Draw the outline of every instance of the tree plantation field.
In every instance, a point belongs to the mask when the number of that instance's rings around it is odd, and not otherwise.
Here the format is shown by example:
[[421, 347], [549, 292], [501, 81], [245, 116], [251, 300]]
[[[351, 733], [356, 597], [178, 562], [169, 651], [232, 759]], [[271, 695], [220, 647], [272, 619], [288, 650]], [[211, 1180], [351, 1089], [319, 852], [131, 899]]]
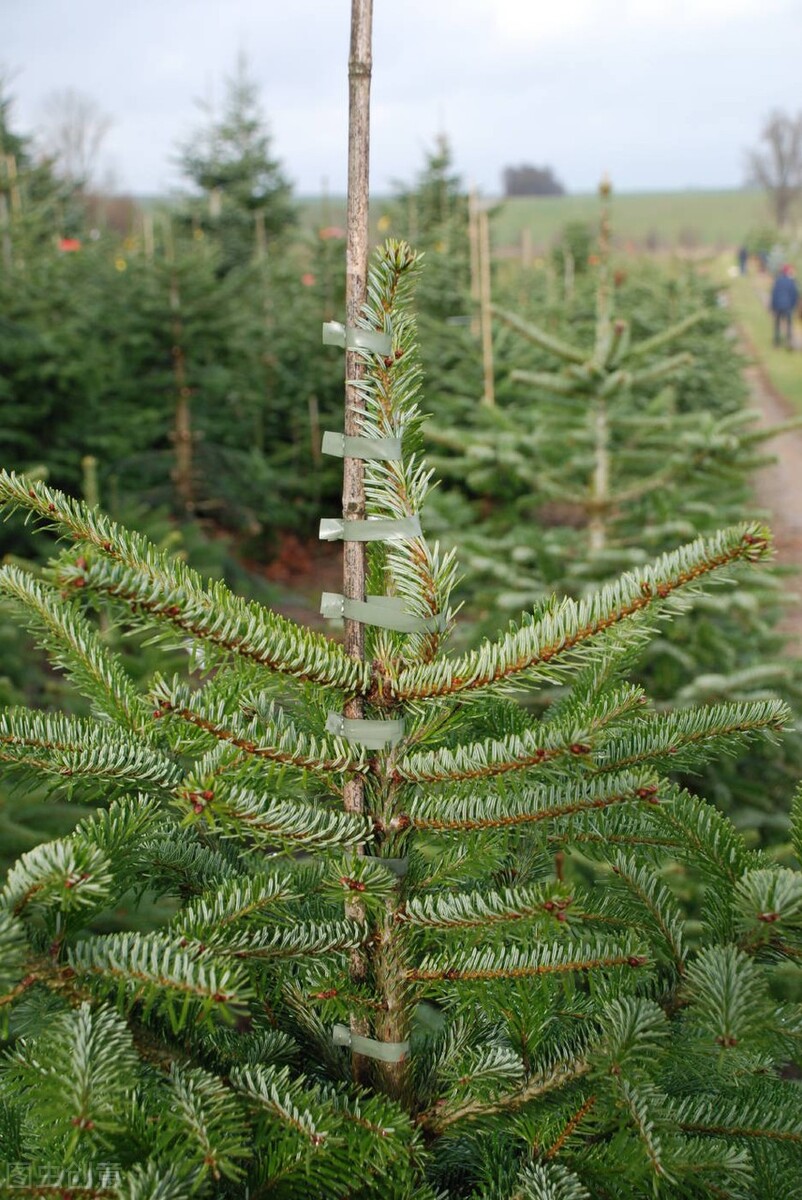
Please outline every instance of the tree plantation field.
[[[689, 190], [663, 193], [623, 193], [614, 197], [616, 236], [621, 243], [633, 242], [640, 246], [659, 248], [717, 248], [738, 246], [752, 229], [766, 225], [771, 215], [764, 193], [753, 190], [700, 191]], [[598, 199], [593, 193], [558, 197], [495, 199], [490, 232], [493, 244], [498, 250], [520, 244], [523, 231], [529, 229], [534, 249], [542, 248], [553, 242], [567, 223], [577, 221], [595, 223], [598, 213]], [[343, 226], [346, 201], [341, 197], [305, 197], [301, 203], [301, 220], [311, 231], [332, 225]], [[371, 208], [372, 223], [378, 235], [398, 233], [392, 218], [393, 202], [388, 198], [374, 197]], [[413, 214], [406, 214], [404, 228], [413, 223]]]
[[[802, 1159], [802, 670], [781, 624], [793, 596], [752, 489], [756, 473], [792, 425], [757, 422], [735, 330], [709, 255], [642, 254], [626, 197], [509, 203], [495, 215], [495, 249], [442, 140], [413, 182], [366, 214], [366, 185], [352, 184], [346, 273], [343, 212], [334, 200], [296, 206], [240, 71], [222, 121], [187, 145], [182, 163], [193, 190], [169, 212], [141, 213], [133, 231], [94, 230], [81, 188], [69, 188], [18, 139], [0, 254], [0, 867], [0, 1194], [87, 1200], [793, 1200]], [[365, 2], [354, 0], [353, 110], [365, 112]], [[689, 228], [654, 202], [640, 212], [690, 246]], [[539, 227], [550, 254], [502, 253]], [[274, 604], [276, 582], [297, 588], [312, 606]], [[755, 217], [743, 210], [727, 236], [736, 244]], [[726, 204], [702, 237], [723, 239]]]

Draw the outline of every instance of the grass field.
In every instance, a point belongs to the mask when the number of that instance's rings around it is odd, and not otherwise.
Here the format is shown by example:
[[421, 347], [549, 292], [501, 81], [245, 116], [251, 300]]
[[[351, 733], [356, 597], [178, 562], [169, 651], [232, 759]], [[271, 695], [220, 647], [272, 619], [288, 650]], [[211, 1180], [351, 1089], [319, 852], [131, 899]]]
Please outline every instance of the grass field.
[[[618, 241], [650, 249], [681, 247], [719, 249], [738, 246], [749, 230], [768, 223], [769, 213], [765, 196], [759, 191], [732, 190], [719, 192], [693, 191], [613, 195], [611, 212]], [[596, 222], [600, 204], [594, 194], [559, 197], [517, 198], [497, 201], [491, 225], [492, 241], [498, 251], [520, 244], [523, 231], [528, 228], [534, 249], [543, 249], [553, 241], [567, 222], [577, 220]], [[343, 226], [345, 218], [345, 201], [341, 196], [325, 199], [309, 198], [302, 200], [302, 220], [307, 227], [315, 230], [328, 225]], [[380, 218], [393, 212], [391, 199], [374, 197], [371, 204], [371, 215], [375, 233]], [[400, 233], [391, 226], [383, 234]]]

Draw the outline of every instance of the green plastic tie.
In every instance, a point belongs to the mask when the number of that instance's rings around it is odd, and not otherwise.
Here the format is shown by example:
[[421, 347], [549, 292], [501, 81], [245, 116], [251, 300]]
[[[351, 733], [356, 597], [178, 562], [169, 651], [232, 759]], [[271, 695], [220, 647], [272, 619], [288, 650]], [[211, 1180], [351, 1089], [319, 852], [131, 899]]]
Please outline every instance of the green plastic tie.
[[405, 728], [404, 719], [378, 720], [348, 718], [339, 713], [329, 713], [326, 722], [326, 731], [342, 738], [351, 743], [355, 743], [371, 750], [383, 750], [388, 746], [392, 747], [403, 739]]
[[365, 601], [346, 598], [341, 594], [324, 592], [321, 597], [320, 613], [326, 619], [345, 618], [377, 627], [408, 634], [419, 632], [434, 632], [443, 629], [445, 621], [442, 613], [426, 618], [407, 611], [402, 598], [393, 596], [368, 595]]
[[383, 1042], [353, 1033], [347, 1025], [335, 1024], [332, 1033], [334, 1045], [350, 1047], [353, 1052], [372, 1059], [389, 1063], [399, 1063], [405, 1060], [410, 1050], [410, 1045], [409, 1041], [395, 1042]]
[[322, 328], [322, 340], [324, 345], [334, 345], [350, 350], [364, 350], [385, 357], [392, 355], [392, 334], [383, 332], [363, 329], [358, 327], [346, 326], [339, 322], [325, 322]]
[[334, 541], [338, 540], [363, 542], [376, 541], [395, 541], [412, 539], [423, 536], [419, 518], [416, 514], [404, 518], [396, 519], [372, 517], [365, 520], [346, 520], [339, 518], [325, 518], [320, 521], [319, 538], [325, 541]]
[[323, 435], [321, 452], [330, 456], [355, 458], [367, 461], [401, 461], [403, 457], [401, 438], [375, 438], [350, 436], [327, 431]]

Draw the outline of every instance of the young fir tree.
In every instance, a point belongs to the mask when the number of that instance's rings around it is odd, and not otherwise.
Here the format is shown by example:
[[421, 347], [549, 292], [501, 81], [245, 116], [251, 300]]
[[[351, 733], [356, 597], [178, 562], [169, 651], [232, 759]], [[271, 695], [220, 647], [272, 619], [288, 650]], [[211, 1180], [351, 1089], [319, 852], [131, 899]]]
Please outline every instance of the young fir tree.
[[[469, 314], [470, 263], [468, 237], [468, 197], [462, 178], [455, 169], [452, 149], [447, 137], [443, 133], [437, 137], [434, 148], [426, 152], [424, 165], [410, 185], [398, 183], [395, 200], [397, 216], [394, 224], [403, 231], [405, 238], [427, 255], [427, 268], [415, 297], [422, 345], [427, 351], [440, 322]], [[438, 352], [445, 348], [438, 344]]]
[[[662, 779], [661, 772], [781, 728], [786, 714], [778, 701], [713, 705], [661, 716], [622, 674], [658, 620], [727, 569], [764, 559], [769, 545], [763, 529], [747, 524], [680, 548], [578, 602], [554, 599], [467, 655], [447, 653], [455, 563], [418, 530], [430, 478], [418, 451], [420, 373], [408, 303], [416, 259], [405, 244], [387, 243], [369, 278], [361, 329], [392, 336], [392, 353], [364, 351], [362, 434], [386, 457], [365, 462], [369, 516], [385, 540], [370, 543], [371, 613], [391, 628], [368, 627], [366, 660], [214, 584], [84, 505], [11, 473], [0, 476], [0, 498], [71, 540], [45, 582], [9, 565], [0, 574], [4, 594], [94, 708], [85, 719], [18, 708], [0, 715], [0, 757], [24, 779], [41, 779], [98, 808], [69, 835], [25, 853], [8, 873], [0, 910], [0, 1007], [11, 1044], [0, 1075], [0, 1151], [9, 1179], [24, 1172], [30, 1195], [165, 1200], [207, 1196], [541, 1200], [792, 1196], [799, 1180], [802, 1102], [784, 1064], [800, 1061], [802, 1010], [775, 997], [776, 965], [802, 955], [802, 875], [748, 850], [725, 818]], [[98, 634], [92, 609], [186, 651], [188, 673], [161, 679], [143, 696]], [[564, 700], [536, 721], [505, 693], [560, 680]], [[163, 899], [159, 927], [137, 931], [137, 900]], [[698, 910], [685, 911], [675, 881], [697, 880], [705, 900]], [[345, 698], [361, 699], [367, 724], [348, 727], [339, 715]], [[129, 911], [127, 930], [101, 933], [109, 913]], [[343, 793], [360, 780], [362, 810], [344, 809]]]
[[266, 244], [295, 221], [290, 187], [277, 160], [271, 154], [271, 140], [260, 105], [257, 85], [249, 75], [246, 58], [239, 56], [234, 76], [228, 78], [221, 113], [208, 108], [208, 123], [181, 146], [179, 160], [184, 176], [203, 194], [203, 204], [193, 203], [188, 207], [187, 216], [196, 227], [200, 225], [219, 239], [222, 251], [221, 270], [225, 272], [251, 261], [257, 241]]

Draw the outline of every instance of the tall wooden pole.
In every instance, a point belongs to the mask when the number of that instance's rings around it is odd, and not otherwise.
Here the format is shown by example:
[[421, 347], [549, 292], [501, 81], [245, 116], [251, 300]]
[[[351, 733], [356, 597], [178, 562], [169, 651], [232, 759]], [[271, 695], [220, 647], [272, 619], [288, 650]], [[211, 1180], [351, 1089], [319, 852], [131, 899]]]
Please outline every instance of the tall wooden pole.
[[[370, 109], [370, 88], [372, 65], [372, 0], [352, 0], [349, 63], [349, 118], [346, 271], [346, 326], [356, 325], [367, 296]], [[345, 357], [345, 408], [344, 431], [346, 436], [359, 436], [361, 432], [360, 397], [356, 384], [363, 374], [363, 365], [358, 352], [347, 350]], [[365, 519], [364, 463], [359, 459], [346, 456], [344, 460], [343, 495], [344, 521]], [[347, 598], [364, 601], [366, 584], [366, 547], [364, 543], [344, 540], [343, 591]], [[347, 618], [344, 623], [345, 650], [352, 657], [363, 660], [365, 656], [365, 625]], [[345, 811], [359, 813], [365, 810], [365, 784], [360, 776], [345, 782], [343, 795]], [[351, 974], [358, 984], [366, 978], [367, 964], [363, 953], [353, 953], [351, 960]], [[364, 714], [363, 698], [356, 696], [345, 699], [345, 718], [362, 718]], [[355, 1053], [353, 1057], [354, 1081], [365, 1083], [369, 1075], [369, 1062]], [[348, 914], [364, 921], [362, 906], [355, 899], [347, 908]], [[360, 1018], [353, 1017], [353, 1032], [365, 1033], [368, 1025]]]
[[169, 288], [169, 301], [171, 313], [171, 353], [176, 396], [172, 437], [175, 449], [175, 462], [172, 475], [178, 497], [185, 513], [192, 514], [194, 507], [193, 469], [193, 455], [190, 402], [191, 392], [187, 382], [187, 377], [180, 286], [170, 221], [168, 217], [165, 228], [166, 236], [166, 256], [170, 265]]
[[[605, 549], [609, 516], [610, 471], [610, 434], [606, 396], [597, 393], [593, 418], [594, 469], [591, 484], [592, 509], [589, 524], [589, 548], [598, 554]], [[605, 175], [599, 189], [602, 204], [599, 238], [599, 276], [596, 301], [597, 316], [595, 342], [595, 358], [602, 363], [609, 353], [611, 334], [611, 296], [609, 272], [610, 264], [610, 217], [607, 202], [612, 188]]]
[[480, 284], [478, 210], [478, 199], [476, 190], [472, 188], [469, 194], [468, 207], [468, 230], [470, 261], [470, 293], [472, 304], [471, 333], [474, 338], [478, 338], [481, 330], [479, 305], [480, 301]]
[[495, 407], [493, 346], [492, 341], [492, 318], [491, 307], [492, 303], [489, 222], [486, 210], [480, 210], [478, 219], [479, 231], [480, 285], [480, 298], [484, 387], [483, 402], [486, 406]]
[[531, 229], [527, 226], [522, 229], [521, 234], [521, 267], [527, 270], [531, 268], [532, 264], [532, 240]]
[[2, 256], [3, 266], [7, 271], [11, 269], [13, 262], [13, 254], [10, 230], [9, 203], [6, 192], [10, 182], [9, 156], [3, 156], [1, 161], [4, 169], [4, 178], [0, 183], [0, 238], [2, 242]]

